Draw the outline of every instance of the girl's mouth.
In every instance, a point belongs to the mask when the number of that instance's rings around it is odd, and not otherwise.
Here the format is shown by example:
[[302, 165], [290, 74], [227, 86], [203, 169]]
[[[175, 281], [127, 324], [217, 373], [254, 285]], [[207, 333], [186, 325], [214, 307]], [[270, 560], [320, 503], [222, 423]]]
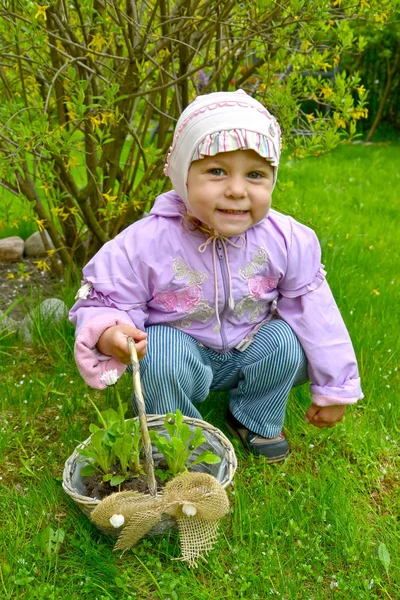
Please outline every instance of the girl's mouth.
[[241, 210], [230, 210], [218, 209], [218, 211], [223, 213], [225, 214], [242, 215], [246, 214], [249, 211], [244, 210], [240, 211]]

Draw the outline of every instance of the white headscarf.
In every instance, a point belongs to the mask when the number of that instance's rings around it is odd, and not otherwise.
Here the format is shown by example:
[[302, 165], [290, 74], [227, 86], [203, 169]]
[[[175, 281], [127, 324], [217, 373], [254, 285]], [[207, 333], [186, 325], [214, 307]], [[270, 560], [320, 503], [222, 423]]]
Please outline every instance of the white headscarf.
[[173, 143], [167, 158], [164, 173], [169, 176], [175, 190], [183, 200], [187, 204], [187, 182], [190, 163], [205, 156], [212, 156], [218, 153], [242, 149], [251, 149], [269, 161], [274, 168], [274, 184], [276, 179], [281, 150], [281, 132], [278, 122], [267, 110], [263, 105], [242, 90], [232, 92], [218, 92], [199, 96], [183, 111], [176, 125]]

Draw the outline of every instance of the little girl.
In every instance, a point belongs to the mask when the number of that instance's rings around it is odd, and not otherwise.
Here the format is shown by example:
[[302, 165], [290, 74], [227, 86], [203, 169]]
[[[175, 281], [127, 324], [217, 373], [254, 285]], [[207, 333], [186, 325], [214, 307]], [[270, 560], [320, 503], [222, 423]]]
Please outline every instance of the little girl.
[[344, 417], [346, 406], [363, 397], [352, 344], [325, 277], [316, 233], [292, 218], [270, 209], [272, 192], [275, 185], [281, 149], [280, 128], [275, 118], [257, 101], [241, 90], [200, 96], [186, 108], [179, 119], [165, 169], [175, 190], [159, 195], [149, 216], [131, 225], [101, 249], [83, 270], [84, 282], [69, 316], [77, 329], [75, 355], [79, 371], [88, 384], [96, 388], [105, 387], [100, 378], [106, 370], [117, 369], [120, 376], [130, 361], [126, 337], [134, 337], [140, 361], [147, 413], [163, 414], [178, 408], [188, 417], [201, 417], [194, 404], [205, 400], [211, 390], [229, 390], [230, 402], [226, 424], [248, 450], [273, 462], [285, 459], [290, 449], [282, 432], [287, 400], [291, 387], [311, 380], [312, 403], [304, 418], [317, 427], [332, 427]]

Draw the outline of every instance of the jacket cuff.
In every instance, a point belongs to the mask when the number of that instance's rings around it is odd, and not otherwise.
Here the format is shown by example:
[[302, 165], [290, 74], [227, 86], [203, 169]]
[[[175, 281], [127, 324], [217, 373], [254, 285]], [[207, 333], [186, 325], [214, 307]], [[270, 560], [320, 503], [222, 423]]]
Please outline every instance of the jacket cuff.
[[363, 398], [359, 377], [347, 378], [341, 385], [334, 386], [332, 385], [327, 385], [323, 386], [312, 383], [310, 387], [311, 393], [314, 396], [319, 396], [336, 399], [341, 399], [343, 404], [354, 403], [359, 399]]
[[355, 404], [358, 400], [364, 398], [362, 393], [360, 397], [352, 398], [347, 398], [330, 396], [326, 396], [314, 394], [311, 399], [312, 403], [320, 407], [324, 407], [336, 405], [342, 405]]
[[107, 357], [99, 352], [96, 347], [97, 342], [102, 334], [107, 328], [124, 323], [132, 325], [132, 321], [128, 317], [124, 319], [113, 317], [105, 319], [103, 315], [91, 320], [80, 330], [75, 342], [75, 360], [79, 371], [82, 377], [89, 386], [98, 389], [103, 389], [107, 386], [99, 379], [105, 372], [111, 370], [116, 370], [119, 378], [126, 369], [126, 365], [111, 357]]

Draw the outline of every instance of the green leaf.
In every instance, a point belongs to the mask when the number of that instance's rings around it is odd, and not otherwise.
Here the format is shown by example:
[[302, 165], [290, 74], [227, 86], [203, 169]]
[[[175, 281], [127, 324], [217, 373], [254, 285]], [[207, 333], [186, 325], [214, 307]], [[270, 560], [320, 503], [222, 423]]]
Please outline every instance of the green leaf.
[[178, 434], [180, 438], [186, 446], [186, 444], [191, 437], [192, 436], [192, 432], [188, 424], [183, 422], [180, 427], [178, 433]]
[[102, 410], [101, 415], [104, 420], [106, 424], [106, 429], [110, 428], [113, 424], [117, 424], [120, 422], [120, 418], [118, 414], [114, 409], [110, 408], [103, 411]]
[[103, 441], [105, 434], [103, 430], [99, 430], [93, 434], [92, 435], [90, 439], [90, 446], [88, 447], [92, 446], [98, 454], [102, 454], [105, 450], [103, 446]]
[[111, 480], [114, 475], [113, 473], [108, 473], [104, 475], [102, 479], [104, 481], [102, 482], [107, 482]]
[[189, 465], [191, 466], [202, 463], [213, 464], [217, 464], [221, 462], [221, 458], [210, 451], [206, 451], [202, 453]]
[[[176, 432], [176, 427], [175, 423], [176, 421], [176, 417], [174, 413], [170, 412], [166, 414], [164, 422], [164, 425], [170, 437], [174, 436]], [[168, 421], [172, 421], [171, 423]], [[158, 432], [157, 435], [159, 435]]]
[[54, 530], [49, 526], [46, 526], [40, 533], [36, 535], [34, 539], [36, 544], [40, 547], [41, 550], [47, 554], [53, 554], [58, 553], [63, 542], [65, 537], [65, 532], [61, 528]]
[[[94, 458], [97, 456], [97, 452], [92, 448], [89, 446], [88, 447], [79, 449], [79, 455], [80, 453], [81, 457], [90, 458]], [[82, 461], [83, 459], [81, 458], [76, 459]]]
[[126, 477], [125, 477], [122, 475], [116, 475], [111, 478], [110, 483], [111, 486], [116, 486], [120, 484], [125, 481]]
[[170, 441], [170, 443], [173, 448], [176, 452], [176, 454], [178, 454], [183, 453], [186, 449], [186, 444], [180, 439], [176, 437], [173, 437]]
[[386, 546], [384, 543], [380, 543], [379, 547], [378, 548], [378, 556], [385, 569], [387, 574], [389, 573], [389, 568], [391, 560], [390, 557], [389, 551], [388, 551]]
[[179, 430], [180, 430], [184, 421], [183, 420], [183, 416], [182, 412], [178, 409], [176, 411], [175, 418], [175, 422], [178, 429]]
[[207, 440], [206, 439], [203, 434], [201, 428], [198, 427], [197, 426], [193, 437], [190, 442], [190, 446], [194, 446], [193, 450], [197, 448], [203, 443]]
[[97, 472], [98, 472], [96, 468], [92, 465], [87, 465], [83, 467], [80, 474], [84, 477], [92, 475]]

